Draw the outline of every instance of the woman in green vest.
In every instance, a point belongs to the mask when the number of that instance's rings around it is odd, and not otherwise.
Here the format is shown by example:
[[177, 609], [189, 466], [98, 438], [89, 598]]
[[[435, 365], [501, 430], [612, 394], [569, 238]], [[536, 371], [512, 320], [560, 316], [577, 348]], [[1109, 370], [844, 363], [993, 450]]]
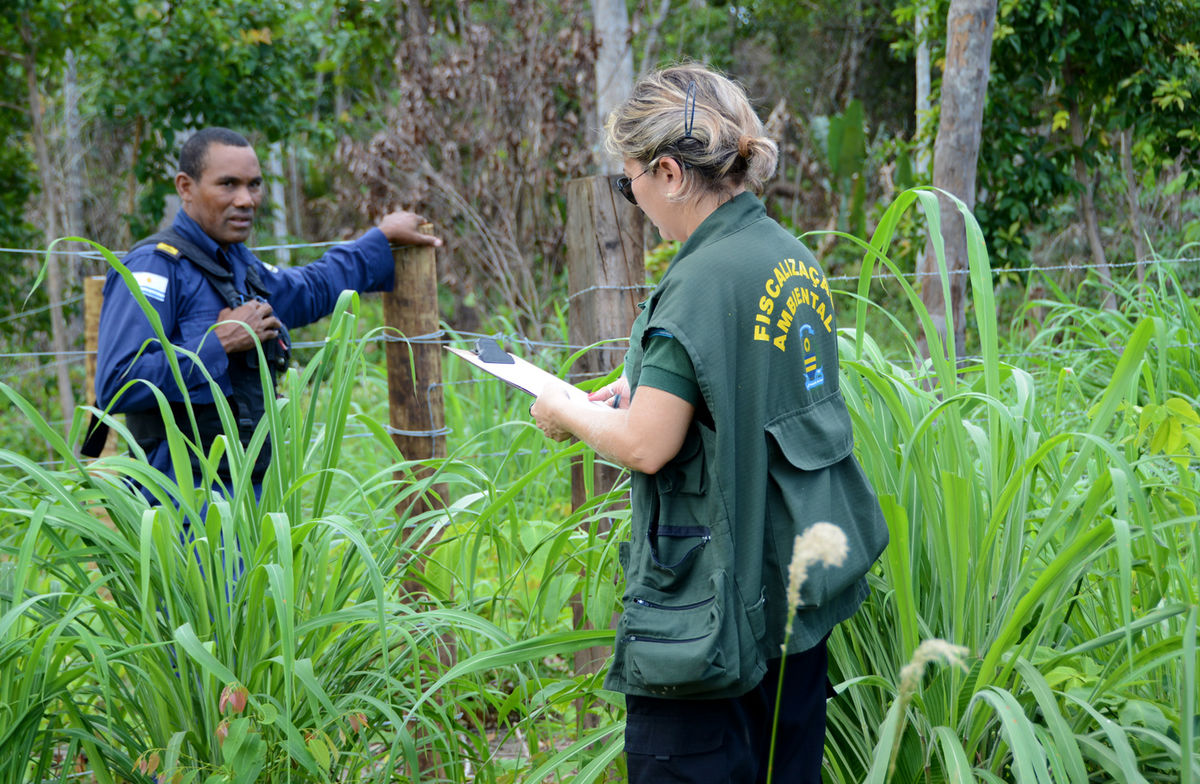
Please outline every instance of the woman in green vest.
[[[567, 384], [546, 389], [530, 410], [550, 438], [576, 437], [631, 471], [632, 535], [619, 549], [626, 585], [607, 687], [627, 695], [626, 750], [630, 782], [764, 782], [771, 763], [775, 782], [820, 782], [828, 688], [826, 642], [832, 627], [855, 612], [868, 593], [864, 575], [888, 541], [877, 500], [852, 453], [851, 421], [839, 389], [836, 325], [828, 281], [810, 251], [769, 216], [756, 195], [776, 167], [777, 152], [740, 86], [700, 65], [687, 64], [664, 69], [641, 79], [606, 124], [606, 144], [623, 159], [625, 174], [615, 185], [680, 249], [634, 324], [622, 379], [586, 397]], [[839, 564], [810, 568], [803, 585], [787, 584], [796, 539], [820, 521], [834, 524], [845, 553]], [[778, 742], [771, 762], [771, 733], [779, 693]]]

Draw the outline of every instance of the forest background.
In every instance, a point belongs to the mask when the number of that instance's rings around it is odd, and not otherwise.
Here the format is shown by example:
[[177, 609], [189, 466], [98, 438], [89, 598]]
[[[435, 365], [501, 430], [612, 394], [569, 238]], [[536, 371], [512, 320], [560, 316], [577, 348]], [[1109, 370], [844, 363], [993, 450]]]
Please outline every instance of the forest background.
[[[351, 237], [388, 209], [401, 206], [425, 213], [449, 242], [439, 257], [443, 314], [450, 324], [470, 331], [484, 314], [503, 311], [535, 338], [563, 293], [565, 180], [597, 172], [598, 126], [592, 7], [586, 2], [184, 2], [7, 0], [0, 14], [0, 132], [8, 141], [0, 156], [0, 262], [10, 283], [0, 294], [0, 349], [10, 357], [2, 378], [35, 398], [46, 398], [47, 373], [56, 373], [59, 409], [68, 412], [83, 383], [82, 340], [82, 279], [106, 267], [97, 256], [55, 256], [47, 285], [33, 287], [46, 256], [11, 249], [44, 248], [57, 236], [83, 236], [120, 251], [170, 216], [175, 153], [189, 130], [216, 123], [244, 131], [259, 145], [270, 188], [252, 245], [327, 241]], [[1129, 272], [1152, 254], [1177, 254], [1200, 238], [1195, 158], [1200, 132], [1194, 97], [1200, 93], [1200, 13], [1194, 0], [1087, 1], [1004, 0], [997, 10], [974, 211], [991, 251], [1003, 308], [1046, 292], [1038, 267], [1055, 269], [1050, 280], [1068, 290], [1082, 280], [1085, 266]], [[782, 151], [780, 168], [765, 195], [770, 212], [798, 232], [838, 228], [865, 236], [898, 190], [930, 181], [948, 1], [915, 0], [707, 2], [647, 1], [628, 4], [629, 45], [637, 72], [671, 60], [699, 58], [743, 81]], [[828, 236], [816, 243], [831, 275], [854, 274], [856, 255]], [[902, 267], [916, 268], [919, 241], [893, 254]], [[278, 259], [308, 260], [312, 252], [299, 249]]]
[[[550, 445], [529, 424], [520, 401], [445, 369], [451, 458], [436, 464], [450, 508], [397, 521], [396, 511], [432, 489], [387, 436], [378, 340], [379, 300], [344, 298], [333, 318], [315, 326], [270, 427], [277, 458], [260, 500], [245, 490], [201, 513], [198, 498], [121, 454], [84, 466], [63, 431], [78, 433], [84, 392], [81, 280], [111, 264], [90, 246], [49, 243], [73, 234], [122, 251], [170, 214], [175, 150], [189, 130], [216, 123], [246, 131], [260, 152], [270, 189], [252, 241], [268, 260], [299, 264], [398, 205], [423, 212], [447, 242], [438, 252], [440, 312], [448, 329], [521, 335], [544, 362], [566, 365], [565, 181], [599, 172], [595, 8], [585, 2], [182, 2], [5, 0], [0, 18], [0, 263], [10, 283], [0, 293], [0, 391], [16, 416], [0, 436], [0, 739], [23, 752], [0, 762], [0, 781], [64, 779], [90, 762], [94, 778], [196, 780], [416, 780], [418, 771], [454, 781], [620, 780], [620, 700], [566, 660], [572, 651], [608, 642], [617, 596], [615, 543], [629, 522], [622, 486], [575, 509], [569, 501], [569, 461], [589, 456], [576, 445]], [[835, 684], [825, 768], [828, 781], [1200, 781], [1197, 661], [1200, 431], [1199, 178], [1200, 10], [1194, 0], [1001, 0], [996, 9], [974, 201], [964, 345], [920, 355], [930, 316], [909, 284], [936, 229], [929, 184], [950, 1], [646, 2], [625, 5], [634, 73], [680, 58], [706, 61], [744, 82], [781, 150], [781, 165], [765, 196], [769, 211], [818, 250], [840, 306], [843, 388], [855, 425], [857, 454], [883, 503], [893, 542], [871, 575], [872, 599], [830, 639]], [[216, 542], [241, 542], [247, 576], [228, 592], [230, 561]], [[203, 515], [206, 538], [187, 547], [168, 532]], [[654, 279], [672, 252], [649, 233], [647, 272]], [[133, 477], [169, 502], [152, 509], [120, 479]], [[415, 556], [435, 532], [444, 536], [427, 563]], [[419, 579], [422, 603], [398, 602]], [[940, 657], [963, 668], [920, 669]]]

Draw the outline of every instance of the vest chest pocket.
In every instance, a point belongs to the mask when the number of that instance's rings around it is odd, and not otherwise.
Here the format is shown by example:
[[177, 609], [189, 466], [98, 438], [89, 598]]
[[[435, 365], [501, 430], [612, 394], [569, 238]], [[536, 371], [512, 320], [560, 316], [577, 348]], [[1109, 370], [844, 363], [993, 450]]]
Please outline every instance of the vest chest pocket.
[[692, 496], [704, 494], [708, 484], [705, 443], [700, 426], [694, 423], [688, 431], [678, 453], [654, 476], [660, 497], [667, 498], [681, 496]]

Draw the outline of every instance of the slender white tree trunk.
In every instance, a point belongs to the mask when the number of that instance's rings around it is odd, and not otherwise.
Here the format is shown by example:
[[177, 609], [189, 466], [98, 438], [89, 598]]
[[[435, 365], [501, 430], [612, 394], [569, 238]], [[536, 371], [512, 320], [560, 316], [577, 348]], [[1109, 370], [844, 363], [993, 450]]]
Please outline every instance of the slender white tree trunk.
[[[633, 57], [630, 35], [629, 19], [624, 0], [593, 0], [593, 13], [596, 36], [599, 46], [595, 67], [596, 87], [596, 117], [595, 128], [599, 131], [612, 110], [629, 96], [633, 81]], [[612, 174], [620, 171], [621, 162], [606, 154], [600, 142], [601, 137], [598, 132], [594, 146], [594, 159], [601, 173]]]
[[647, 74], [655, 64], [660, 33], [663, 24], [669, 15], [671, 0], [659, 0], [657, 11], [653, 17], [647, 21], [644, 39], [644, 44], [638, 73], [639, 76]]
[[[59, 236], [57, 213], [57, 196], [43, 118], [43, 106], [37, 80], [36, 53], [30, 21], [27, 14], [23, 14], [21, 32], [25, 50], [23, 60], [35, 150], [42, 190], [43, 216], [47, 246]], [[68, 345], [63, 308], [63, 287], [58, 255], [50, 252], [45, 259], [47, 290], [50, 304], [52, 349], [57, 358], [55, 364], [59, 401], [64, 427], [68, 427], [73, 415], [75, 403], [66, 356]]]
[[[948, 16], [946, 62], [942, 84], [940, 121], [934, 151], [933, 184], [959, 198], [971, 209], [975, 205], [977, 168], [986, 89], [990, 71], [990, 55], [997, 4], [996, 0], [951, 0]], [[918, 268], [921, 273], [921, 298], [943, 340], [947, 339], [947, 323], [953, 319], [956, 354], [961, 354], [965, 341], [965, 299], [968, 262], [964, 221], [956, 208], [949, 200], [942, 198], [942, 225], [949, 282], [950, 303], [946, 302], [931, 242]], [[923, 335], [919, 346], [927, 356], [928, 348]]]
[[1140, 204], [1140, 189], [1134, 170], [1132, 156], [1133, 132], [1132, 128], [1126, 128], [1120, 133], [1121, 145], [1121, 166], [1126, 185], [1126, 192], [1131, 230], [1135, 256], [1137, 279], [1139, 285], [1144, 283], [1145, 277], [1146, 244], [1143, 232]]
[[305, 202], [303, 196], [302, 182], [298, 160], [299, 153], [294, 142], [286, 157], [287, 180], [290, 209], [288, 213], [289, 229], [290, 233], [295, 236], [303, 236], [304, 232], [303, 213]]
[[929, 9], [927, 3], [921, 2], [915, 20], [915, 36], [917, 40], [916, 59], [916, 90], [915, 99], [916, 120], [915, 125], [918, 144], [916, 151], [916, 170], [923, 175], [927, 175], [929, 171], [929, 150], [925, 135], [925, 127], [928, 121], [930, 109], [930, 49], [926, 35]]
[[[268, 165], [270, 177], [270, 198], [272, 210], [273, 233], [277, 244], [285, 244], [288, 235], [287, 208], [285, 196], [285, 187], [282, 146], [280, 142], [274, 142], [269, 146]], [[278, 263], [286, 265], [290, 260], [290, 251], [285, 248], [281, 248], [276, 251], [276, 259]]]
[[[1109, 310], [1116, 310], [1117, 306], [1110, 269], [1099, 233], [1097, 212], [1094, 197], [1095, 191], [1094, 180], [1081, 154], [1076, 154], [1074, 162], [1075, 176], [1082, 186], [1081, 201], [1081, 211], [1084, 217], [1085, 231], [1092, 259], [1102, 286], [1107, 290], [1103, 306]], [[1082, 150], [1086, 137], [1081, 108], [1073, 103], [1070, 109], [1070, 125], [1073, 143], [1077, 150]]]
[[[66, 68], [63, 95], [64, 99], [66, 138], [66, 159], [65, 163], [66, 187], [65, 199], [68, 218], [67, 233], [82, 237], [85, 232], [83, 212], [83, 152], [81, 138], [81, 125], [79, 109], [79, 94], [75, 52], [69, 50], [66, 55]], [[71, 268], [78, 268], [78, 264], [73, 263]]]

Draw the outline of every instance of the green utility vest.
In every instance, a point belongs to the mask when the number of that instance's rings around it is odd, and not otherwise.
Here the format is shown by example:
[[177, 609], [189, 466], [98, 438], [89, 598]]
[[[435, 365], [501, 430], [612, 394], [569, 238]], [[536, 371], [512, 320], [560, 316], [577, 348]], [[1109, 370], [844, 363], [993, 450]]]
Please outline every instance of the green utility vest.
[[[632, 539], [619, 550], [627, 586], [606, 688], [641, 696], [707, 698], [735, 697], [755, 687], [764, 675], [767, 660], [780, 656], [789, 617], [793, 625], [787, 654], [812, 648], [839, 622], [853, 614], [868, 593], [864, 575], [886, 546], [888, 534], [877, 499], [852, 453], [852, 423], [839, 389], [836, 325], [828, 284], [810, 251], [767, 216], [760, 200], [745, 192], [718, 208], [684, 243], [634, 325], [625, 371], [635, 393], [648, 333], [668, 332], [688, 351], [703, 400], [678, 454], [655, 475], [634, 473], [632, 481]], [[797, 610], [785, 605], [794, 538], [818, 521], [836, 524], [847, 534], [848, 557], [841, 568], [810, 567]]]

